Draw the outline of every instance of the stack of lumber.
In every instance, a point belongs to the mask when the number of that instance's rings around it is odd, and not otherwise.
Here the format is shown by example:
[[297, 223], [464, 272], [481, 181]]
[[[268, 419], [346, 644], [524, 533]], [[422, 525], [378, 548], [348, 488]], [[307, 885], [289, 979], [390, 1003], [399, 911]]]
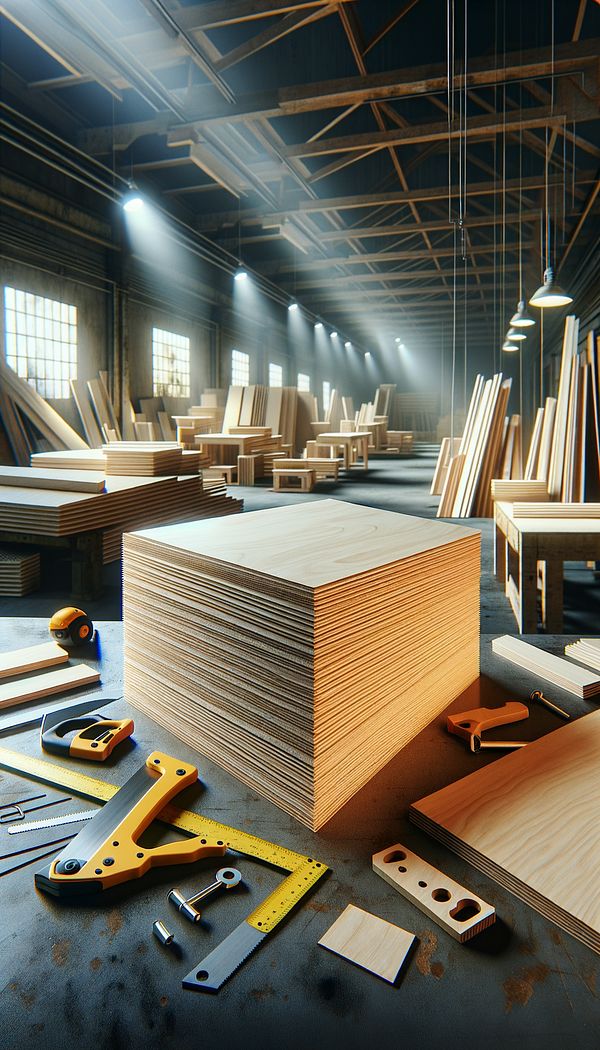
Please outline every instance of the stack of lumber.
[[229, 433], [242, 426], [253, 428], [268, 426], [273, 435], [280, 435], [284, 443], [296, 447], [296, 426], [298, 403], [298, 390], [294, 387], [276, 387], [254, 386], [243, 387], [231, 386], [228, 392], [223, 421], [223, 433]]
[[83, 493], [99, 493], [105, 491], [105, 482], [103, 474], [97, 471], [83, 470], [79, 471], [48, 469], [33, 469], [29, 467], [6, 467], [0, 466], [0, 495], [4, 486], [13, 487], [43, 489], [50, 489]]
[[585, 519], [600, 519], [600, 503], [567, 503], [551, 502], [547, 500], [542, 502], [513, 502], [513, 513], [515, 518], [536, 518], [548, 520], [561, 520], [570, 519], [574, 520]]
[[34, 437], [34, 432], [47, 443], [46, 447], [56, 450], [69, 449], [85, 449], [89, 446], [37, 392], [33, 385], [18, 376], [15, 371], [6, 364], [0, 354], [0, 407], [3, 425], [16, 462], [20, 465], [27, 465], [31, 453], [35, 448], [37, 443]]
[[493, 502], [500, 501], [514, 502], [519, 501], [548, 501], [547, 485], [544, 481], [510, 480], [492, 479], [491, 484], [491, 496]]
[[297, 396], [296, 427], [294, 451], [298, 452], [302, 450], [306, 447], [306, 443], [313, 438], [313, 427], [310, 425], [318, 420], [318, 405], [317, 398], [311, 393], [307, 391], [298, 391]]
[[396, 384], [383, 384], [378, 387], [375, 393], [374, 404], [374, 411], [375, 415], [389, 417], [391, 413], [393, 404], [393, 397], [396, 391]]
[[107, 443], [102, 449], [105, 457], [105, 468], [107, 476], [164, 476], [180, 474], [182, 469], [182, 448], [174, 442], [122, 442]]
[[492, 511], [490, 482], [497, 477], [505, 458], [509, 431], [505, 418], [511, 384], [509, 380], [503, 381], [502, 373], [498, 373], [486, 381], [482, 375], [478, 375], [475, 382], [464, 431], [458, 451], [448, 466], [437, 517], [451, 517], [490, 516]]
[[597, 670], [600, 670], [600, 639], [592, 638], [582, 638], [575, 642], [565, 646], [565, 654], [571, 658]]
[[[135, 527], [137, 523], [149, 523], [184, 520], [200, 516], [210, 500], [212, 514], [220, 512], [210, 496], [204, 492], [200, 476], [185, 477], [107, 477], [105, 493], [87, 494], [49, 489], [33, 489], [29, 487], [2, 487], [0, 494], [0, 530], [25, 532], [49, 536], [63, 536], [115, 526], [122, 528]], [[239, 500], [232, 500], [236, 510], [241, 509]], [[227, 513], [228, 502], [222, 512]]]
[[430, 491], [430, 495], [441, 495], [447, 475], [451, 460], [458, 454], [461, 442], [461, 438], [456, 438], [444, 437], [441, 442], [440, 449]]
[[69, 664], [69, 655], [66, 650], [51, 642], [0, 653], [0, 710], [36, 699], [87, 686], [98, 681], [100, 677], [99, 671], [83, 663]]
[[598, 756], [600, 749], [600, 711], [579, 718], [410, 806], [409, 817], [414, 823], [594, 951], [600, 952], [600, 882], [596, 875], [600, 865], [600, 822], [598, 818]]
[[600, 695], [600, 678], [572, 663], [513, 636], [505, 635], [493, 640], [492, 645], [493, 652], [519, 667], [532, 672], [542, 678], [582, 699], [587, 699]]
[[566, 502], [600, 501], [600, 336], [593, 330], [589, 332], [584, 352], [577, 353], [579, 320], [571, 314], [565, 321], [558, 392], [556, 398], [547, 398], [544, 407], [538, 409], [530, 443], [524, 477], [546, 481], [551, 499]]
[[396, 393], [392, 396], [390, 410], [388, 414], [390, 428], [398, 430], [408, 430], [414, 432], [418, 440], [425, 441], [436, 441], [436, 429], [439, 419], [439, 396], [419, 392], [407, 393]]
[[129, 700], [165, 727], [313, 830], [318, 829], [411, 739], [477, 678], [479, 671], [479, 533], [465, 528], [326, 499], [211, 521], [128, 534], [124, 540], [125, 691]]
[[25, 551], [8, 547], [0, 547], [0, 596], [23, 596], [38, 588], [40, 581], [40, 556], [38, 552]]
[[[106, 456], [104, 451], [95, 449], [69, 452], [36, 453], [31, 456], [31, 466], [37, 469], [57, 471], [98, 471], [104, 475], [110, 473], [107, 469]], [[201, 468], [209, 462], [208, 457], [200, 455], [199, 450], [180, 450], [181, 456], [177, 461], [179, 469], [169, 472], [181, 475], [198, 474]], [[145, 476], [139, 470], [139, 463], [135, 476]], [[139, 443], [135, 443], [133, 447], [134, 451], [139, 447]], [[158, 447], [163, 448], [162, 444], [158, 443]]]

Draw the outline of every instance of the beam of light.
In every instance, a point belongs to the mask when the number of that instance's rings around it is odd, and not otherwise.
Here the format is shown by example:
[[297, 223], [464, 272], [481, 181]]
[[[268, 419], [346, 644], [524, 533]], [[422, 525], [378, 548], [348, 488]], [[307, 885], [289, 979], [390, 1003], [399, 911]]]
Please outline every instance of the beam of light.
[[330, 334], [330, 339], [333, 339], [331, 340], [338, 338], [338, 332], [334, 330]]
[[245, 281], [248, 279], [248, 275], [247, 271], [240, 267], [236, 272], [234, 276], [234, 281], [239, 282]]
[[324, 326], [322, 321], [317, 321], [314, 325], [314, 327], [315, 331], [319, 331], [323, 329]]
[[352, 348], [352, 344], [349, 340], [344, 343], [344, 347], [348, 350]]
[[299, 305], [296, 301], [292, 302], [288, 305], [288, 311], [290, 312], [294, 312], [298, 310], [299, 309]]

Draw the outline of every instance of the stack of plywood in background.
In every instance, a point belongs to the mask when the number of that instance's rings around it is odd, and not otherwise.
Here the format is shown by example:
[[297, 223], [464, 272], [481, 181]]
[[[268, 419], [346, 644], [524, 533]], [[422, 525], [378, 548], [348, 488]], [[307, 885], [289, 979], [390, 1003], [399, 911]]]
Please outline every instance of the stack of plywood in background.
[[511, 385], [510, 380], [504, 380], [499, 372], [487, 381], [479, 374], [476, 379], [463, 434], [458, 451], [448, 466], [437, 517], [451, 517], [490, 516], [492, 509], [490, 483], [504, 468], [505, 457], [512, 465], [515, 439], [514, 435], [518, 425], [516, 416], [513, 428], [513, 441], [509, 455], [507, 451], [510, 431], [505, 417]]
[[473, 530], [328, 499], [246, 514], [216, 522], [196, 523], [126, 535], [124, 549], [125, 690], [129, 700], [158, 722], [315, 831], [479, 674], [479, 535]]
[[40, 556], [38, 552], [25, 551], [9, 547], [0, 547], [0, 596], [23, 596], [38, 588], [40, 581]]
[[106, 472], [107, 476], [164, 476], [180, 474], [182, 469], [182, 448], [174, 442], [139, 442], [114, 442], [103, 446], [102, 450], [105, 456]]
[[[99, 471], [103, 474], [120, 475], [118, 458], [113, 470], [107, 468], [107, 454], [102, 450], [86, 450], [67, 452], [57, 452], [39, 453], [31, 455], [31, 466], [36, 468], [71, 471]], [[167, 446], [172, 457], [171, 461], [175, 469], [168, 471], [169, 474], [187, 475], [198, 474], [208, 461], [208, 457], [201, 457], [198, 450], [191, 451], [183, 449], [176, 445], [161, 443], [150, 443], [152, 448], [160, 450]], [[145, 455], [143, 443], [134, 443], [129, 454], [129, 461], [133, 469], [128, 473], [135, 476], [155, 476], [156, 472], [152, 468], [154, 459]], [[137, 458], [138, 448], [144, 462]], [[114, 444], [108, 447], [112, 451]]]
[[441, 495], [443, 490], [449, 467], [452, 460], [458, 453], [460, 447], [461, 439], [457, 437], [453, 439], [449, 437], [444, 437], [441, 442], [440, 451], [438, 458], [430, 491], [430, 495]]
[[243, 387], [229, 386], [223, 421], [223, 433], [229, 433], [239, 426], [252, 427], [270, 427], [272, 435], [280, 435], [283, 443], [295, 447], [298, 391], [295, 387], [276, 387], [254, 386]]

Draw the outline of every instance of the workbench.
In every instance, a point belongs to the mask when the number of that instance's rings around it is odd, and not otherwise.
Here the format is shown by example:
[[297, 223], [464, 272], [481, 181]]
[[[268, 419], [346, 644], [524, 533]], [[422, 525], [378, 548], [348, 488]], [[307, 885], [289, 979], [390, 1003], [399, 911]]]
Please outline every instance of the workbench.
[[512, 503], [501, 501], [494, 503], [495, 544], [494, 549], [494, 569], [496, 577], [503, 583], [517, 622], [520, 633], [535, 633], [537, 629], [537, 604], [538, 564], [542, 563], [541, 579], [542, 587], [542, 623], [548, 633], [561, 633], [563, 626], [563, 567], [565, 561], [595, 561], [600, 559], [600, 520], [586, 518], [574, 519], [515, 518]]
[[[191, 927], [167, 904], [166, 894], [173, 885], [190, 892], [209, 884], [221, 862], [212, 857], [187, 867], [158, 869], [101, 901], [68, 904], [36, 893], [32, 884], [36, 864], [0, 878], [2, 979], [0, 1001], [0, 1050], [60, 1050], [73, 1045], [106, 1049], [255, 1050], [361, 1050], [372, 1044], [410, 1050], [501, 1050], [508, 1048], [595, 1050], [598, 1044], [598, 980], [600, 958], [406, 821], [408, 804], [498, 758], [498, 751], [473, 756], [462, 742], [445, 732], [445, 714], [429, 725], [316, 836], [120, 701], [105, 710], [135, 719], [134, 744], [126, 744], [102, 766], [71, 760], [71, 768], [123, 784], [155, 748], [197, 764], [202, 784], [186, 792], [185, 806], [325, 862], [333, 870], [215, 996], [183, 991], [180, 980], [274, 888], [283, 875], [242, 856], [229, 861], [241, 869], [246, 889], [207, 903], [202, 924]], [[371, 871], [371, 854], [400, 841], [496, 907], [498, 922], [466, 945], [460, 945]], [[316, 943], [350, 901], [416, 934], [418, 943], [395, 987], [320, 948]], [[524, 700], [539, 681], [491, 654], [491, 636], [482, 637], [482, 678], [450, 707], [458, 711], [512, 699]], [[121, 687], [122, 624], [99, 622], [100, 663], [104, 695], [118, 696]], [[43, 641], [47, 638], [45, 620], [14, 619], [1, 624], [2, 649]], [[55, 797], [65, 793], [0, 771], [0, 804], [42, 790]], [[519, 736], [531, 740], [564, 724], [547, 710], [533, 706], [530, 718], [519, 725]], [[0, 737], [0, 745], [40, 757], [35, 729]], [[550, 687], [546, 693], [577, 717], [596, 707]], [[152, 922], [161, 917], [181, 944], [177, 950], [163, 948], [151, 934]], [[567, 637], [530, 639], [560, 654]], [[21, 841], [0, 827], [1, 854]], [[93, 808], [93, 803], [77, 798], [63, 809]], [[494, 729], [494, 736], [510, 739], [515, 726]]]
[[368, 470], [368, 449], [371, 436], [368, 432], [358, 431], [354, 432], [325, 432], [318, 435], [317, 442], [318, 446], [326, 446], [330, 447], [332, 458], [337, 454], [337, 449], [342, 448], [344, 457], [344, 469], [349, 470], [358, 458], [362, 458], [362, 466], [364, 470]]

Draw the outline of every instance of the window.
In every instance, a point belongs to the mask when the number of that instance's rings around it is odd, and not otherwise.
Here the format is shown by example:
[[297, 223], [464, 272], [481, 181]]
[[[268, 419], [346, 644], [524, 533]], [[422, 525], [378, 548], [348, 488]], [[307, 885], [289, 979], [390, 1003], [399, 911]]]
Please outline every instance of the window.
[[70, 398], [69, 380], [77, 378], [77, 307], [7, 286], [4, 290], [4, 303], [6, 350], [6, 362], [22, 378], [29, 382], [41, 396], [53, 399]]
[[234, 348], [231, 355], [231, 384], [237, 386], [248, 386], [250, 378], [250, 360], [249, 355]]
[[299, 391], [310, 391], [310, 375], [302, 373], [298, 373], [297, 380], [297, 387]]
[[190, 341], [188, 337], [153, 327], [152, 333], [153, 387], [153, 395], [157, 397], [166, 396], [178, 398], [190, 398]]
[[281, 365], [269, 362], [269, 387], [283, 387], [283, 369]]
[[323, 412], [325, 413], [328, 411], [329, 407], [331, 392], [331, 385], [330, 381], [323, 381], [322, 387], [323, 393]]

